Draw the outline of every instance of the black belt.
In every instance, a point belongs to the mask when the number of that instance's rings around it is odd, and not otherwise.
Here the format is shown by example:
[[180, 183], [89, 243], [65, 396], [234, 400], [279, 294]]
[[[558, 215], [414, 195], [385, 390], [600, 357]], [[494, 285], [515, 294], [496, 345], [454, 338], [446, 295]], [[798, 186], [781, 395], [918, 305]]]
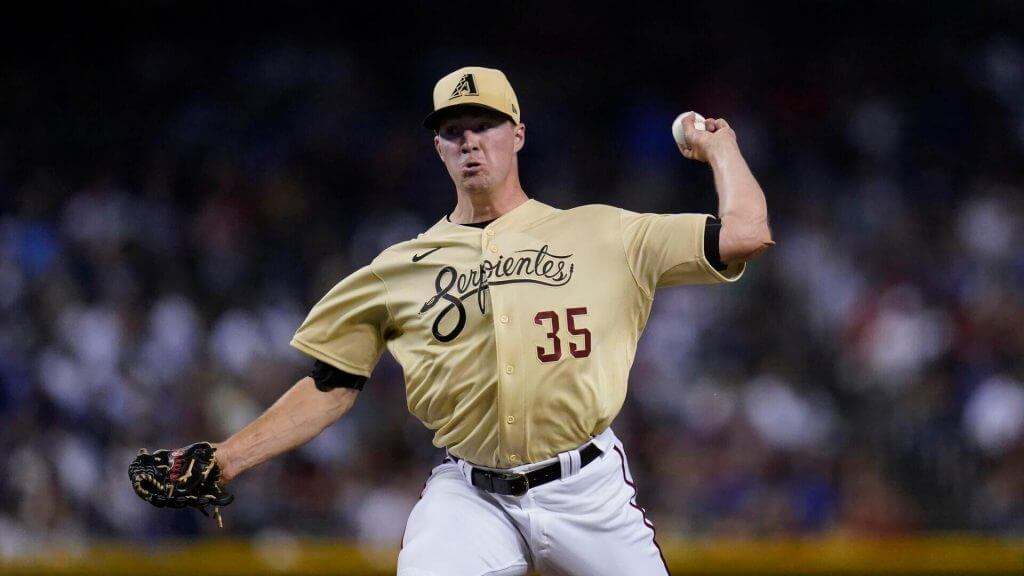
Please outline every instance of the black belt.
[[[520, 496], [524, 494], [531, 488], [536, 487], [557, 479], [561, 478], [561, 462], [554, 462], [548, 465], [526, 473], [502, 472], [483, 469], [473, 466], [471, 472], [471, 484], [483, 490], [502, 495]], [[595, 460], [603, 452], [594, 443], [590, 443], [580, 450], [580, 469]]]

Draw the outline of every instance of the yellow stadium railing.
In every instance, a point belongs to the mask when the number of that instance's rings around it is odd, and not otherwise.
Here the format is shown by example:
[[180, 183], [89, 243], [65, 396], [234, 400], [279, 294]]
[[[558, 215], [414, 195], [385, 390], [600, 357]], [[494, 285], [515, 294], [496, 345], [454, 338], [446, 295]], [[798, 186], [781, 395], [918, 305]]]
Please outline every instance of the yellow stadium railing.
[[[667, 540], [660, 543], [673, 575], [903, 575], [1003, 575], [1024, 576], [1024, 539], [999, 539], [965, 535], [938, 536], [871, 540], [834, 537], [799, 539], [745, 540], [706, 539], [694, 540]], [[142, 546], [118, 542], [99, 543], [77, 550], [57, 549], [0, 558], [0, 574], [48, 575], [65, 574], [101, 575], [105, 576], [167, 574], [246, 576], [269, 574], [288, 576], [344, 575], [375, 576], [395, 573], [396, 550], [359, 547], [347, 542], [315, 540], [211, 540]]]

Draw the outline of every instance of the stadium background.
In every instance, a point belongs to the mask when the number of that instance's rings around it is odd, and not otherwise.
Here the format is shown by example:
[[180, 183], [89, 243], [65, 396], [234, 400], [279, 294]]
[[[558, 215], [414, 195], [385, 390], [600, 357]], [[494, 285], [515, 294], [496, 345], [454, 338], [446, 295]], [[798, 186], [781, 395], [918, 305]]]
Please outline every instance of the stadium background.
[[680, 157], [668, 131], [675, 114], [690, 109], [729, 119], [768, 197], [777, 246], [737, 286], [662, 290], [639, 348], [626, 405], [614, 426], [629, 448], [640, 494], [677, 573], [1024, 573], [1024, 194], [1024, 20], [1019, 2], [982, 3], [963, 10], [929, 4], [811, 2], [770, 7], [733, 2], [688, 4], [671, 10], [630, 5], [514, 4], [493, 13], [471, 3], [353, 8], [339, 13], [319, 4], [269, 8], [153, 2], [102, 6], [48, 5], [6, 23], [0, 85], [0, 572], [139, 573], [171, 567], [196, 573], [387, 573], [409, 512], [439, 452], [405, 407], [401, 371], [389, 358], [380, 365], [350, 415], [309, 445], [239, 478], [224, 530], [195, 512], [155, 510], [134, 497], [125, 475], [135, 450], [222, 439], [254, 417], [309, 368], [310, 361], [286, 345], [307, 310], [329, 286], [392, 243], [414, 236], [453, 206], [451, 185], [421, 124], [435, 79], [461, 64], [502, 67], [518, 91], [529, 138], [520, 163], [527, 194], [559, 208], [599, 201], [641, 211], [715, 211], [709, 171]]

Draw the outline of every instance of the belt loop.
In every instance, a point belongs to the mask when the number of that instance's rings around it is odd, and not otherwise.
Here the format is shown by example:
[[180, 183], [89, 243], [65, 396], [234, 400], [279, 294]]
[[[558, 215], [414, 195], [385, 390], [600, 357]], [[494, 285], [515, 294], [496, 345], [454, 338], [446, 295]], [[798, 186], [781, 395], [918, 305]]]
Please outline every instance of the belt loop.
[[570, 453], [566, 452], [558, 454], [559, 461], [561, 468], [560, 474], [561, 478], [566, 478], [572, 474], [572, 466]]
[[593, 443], [604, 453], [608, 453], [617, 440], [617, 438], [611, 428], [609, 427], [593, 438]]
[[467, 464], [466, 460], [462, 459], [458, 459], [457, 462], [459, 469], [467, 483], [472, 484], [472, 480], [471, 476], [472, 472], [472, 467]]
[[579, 473], [581, 469], [581, 459], [580, 452], [577, 448], [569, 452], [570, 464], [570, 474], [574, 475]]

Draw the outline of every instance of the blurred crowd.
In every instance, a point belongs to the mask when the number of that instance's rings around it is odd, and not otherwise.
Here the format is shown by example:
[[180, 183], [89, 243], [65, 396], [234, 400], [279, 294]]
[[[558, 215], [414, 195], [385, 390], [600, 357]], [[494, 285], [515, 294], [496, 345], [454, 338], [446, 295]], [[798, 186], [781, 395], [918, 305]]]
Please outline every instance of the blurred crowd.
[[[550, 25], [469, 48], [449, 41], [397, 63], [393, 56], [410, 45], [370, 50], [347, 38], [199, 41], [172, 34], [128, 40], [117, 52], [44, 53], [0, 73], [0, 78], [0, 386], [0, 557], [110, 537], [142, 541], [217, 532], [214, 523], [191, 511], [155, 510], [133, 495], [126, 467], [137, 450], [224, 439], [255, 417], [311, 367], [311, 359], [289, 348], [289, 339], [309, 308], [330, 286], [387, 247], [427, 228], [455, 204], [452, 187], [421, 122], [436, 78], [463, 64], [503, 67], [517, 90], [528, 130], [521, 163], [526, 193], [557, 208], [599, 202], [647, 212], [715, 212], [710, 171], [679, 157], [668, 128], [677, 113], [690, 109], [728, 118], [767, 195], [776, 245], [737, 285], [660, 290], [637, 354], [625, 407], [613, 426], [627, 447], [643, 504], [662, 535], [763, 536], [839, 533], [872, 536], [947, 530], [1024, 535], [1024, 253], [1024, 42], [1014, 33], [975, 33], [938, 20], [921, 22], [910, 41], [858, 26], [778, 41], [755, 22], [739, 22], [748, 39], [723, 46], [708, 32], [665, 43], [676, 32], [656, 19], [631, 22], [619, 40], [645, 56], [637, 62], [598, 41], [614, 15], [583, 17], [569, 34]], [[224, 510], [227, 533], [271, 539], [313, 534], [396, 546], [430, 468], [443, 456], [406, 408], [401, 369], [386, 356], [349, 415], [311, 443], [234, 481], [235, 504]]]

